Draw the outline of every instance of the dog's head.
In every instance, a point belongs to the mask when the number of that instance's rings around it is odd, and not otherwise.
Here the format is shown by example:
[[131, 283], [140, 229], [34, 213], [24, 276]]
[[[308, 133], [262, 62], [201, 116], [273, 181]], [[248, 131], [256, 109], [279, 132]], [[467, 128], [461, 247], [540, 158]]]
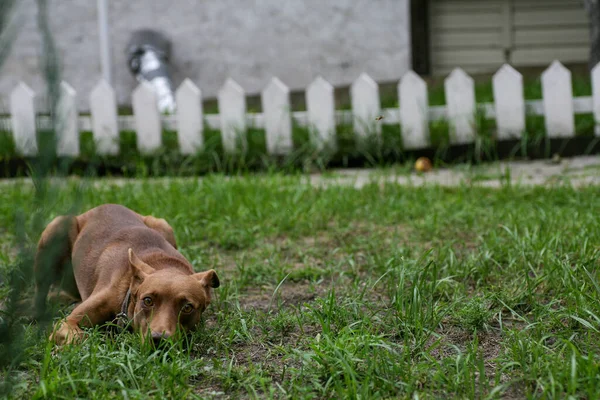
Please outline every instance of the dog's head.
[[190, 275], [171, 269], [155, 269], [138, 258], [133, 251], [129, 248], [129, 261], [132, 271], [133, 280], [132, 291], [132, 299], [135, 303], [134, 307], [133, 328], [141, 333], [144, 340], [149, 334], [155, 342], [175, 335], [180, 329], [187, 331], [195, 327], [199, 321], [202, 313], [211, 302], [210, 289], [219, 287], [219, 280], [215, 270], [210, 270]]

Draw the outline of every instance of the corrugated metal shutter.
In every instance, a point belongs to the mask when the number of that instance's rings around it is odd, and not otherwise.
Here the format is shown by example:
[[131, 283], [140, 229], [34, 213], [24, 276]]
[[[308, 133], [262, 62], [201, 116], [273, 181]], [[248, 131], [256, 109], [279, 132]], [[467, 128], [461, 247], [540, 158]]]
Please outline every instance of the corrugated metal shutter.
[[588, 18], [581, 1], [567, 0], [430, 0], [430, 27], [432, 72], [437, 75], [445, 74], [456, 67], [460, 67], [471, 73], [494, 71], [505, 62], [509, 61], [516, 66], [544, 66], [556, 59], [566, 63], [575, 62], [586, 62], [589, 54], [589, 27]]
[[488, 71], [503, 63], [504, 53], [502, 42], [503, 29], [502, 6], [503, 0], [430, 0], [430, 31], [432, 72], [437, 75], [444, 74], [459, 66], [469, 72]]
[[589, 25], [589, 20], [583, 5], [583, 1], [567, 0], [516, 0], [513, 5], [514, 23], [514, 43], [511, 55], [511, 64], [518, 66], [546, 65], [556, 59], [564, 63], [587, 62], [589, 55], [590, 38]]

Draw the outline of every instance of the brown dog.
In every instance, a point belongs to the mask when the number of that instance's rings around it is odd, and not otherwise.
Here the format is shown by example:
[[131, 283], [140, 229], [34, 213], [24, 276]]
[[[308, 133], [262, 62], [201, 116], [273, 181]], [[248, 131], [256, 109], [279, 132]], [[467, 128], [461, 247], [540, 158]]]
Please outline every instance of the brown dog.
[[193, 328], [198, 322], [202, 313], [211, 301], [210, 288], [219, 287], [219, 279], [214, 269], [195, 274], [190, 263], [178, 252], [172, 228], [165, 220], [149, 216], [142, 216], [123, 206], [107, 203], [78, 216], [61, 216], [54, 219], [45, 229], [38, 244], [35, 265], [36, 286], [35, 307], [40, 313], [44, 310], [50, 286], [60, 282], [62, 291], [78, 300], [82, 300], [65, 320], [58, 324], [51, 337], [57, 344], [66, 344], [80, 340], [83, 336], [82, 326], [93, 326], [112, 320], [116, 317], [130, 321], [134, 330], [141, 332], [143, 339], [149, 333], [154, 341], [170, 337], [181, 328], [185, 331]]

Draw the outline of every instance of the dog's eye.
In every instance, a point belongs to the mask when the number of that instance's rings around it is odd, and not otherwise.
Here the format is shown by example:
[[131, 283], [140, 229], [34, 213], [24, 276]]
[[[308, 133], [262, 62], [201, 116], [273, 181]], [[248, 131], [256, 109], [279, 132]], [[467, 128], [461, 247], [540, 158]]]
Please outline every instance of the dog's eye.
[[151, 307], [153, 304], [153, 300], [149, 297], [145, 297], [143, 300], [143, 304], [148, 307]]
[[184, 306], [183, 305], [182, 311], [183, 313], [188, 314], [192, 312], [193, 310], [193, 306], [189, 303]]

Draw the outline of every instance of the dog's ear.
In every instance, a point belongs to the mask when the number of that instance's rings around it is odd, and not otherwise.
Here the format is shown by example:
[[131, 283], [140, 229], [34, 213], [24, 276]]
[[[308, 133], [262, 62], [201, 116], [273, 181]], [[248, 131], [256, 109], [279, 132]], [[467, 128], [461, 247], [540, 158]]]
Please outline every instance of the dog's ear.
[[197, 273], [193, 275], [203, 286], [208, 287], [217, 288], [220, 286], [220, 282], [216, 272], [212, 269], [204, 272]]
[[144, 262], [137, 257], [131, 248], [128, 249], [129, 262], [133, 272], [134, 277], [142, 281], [149, 275], [153, 273], [154, 269]]

